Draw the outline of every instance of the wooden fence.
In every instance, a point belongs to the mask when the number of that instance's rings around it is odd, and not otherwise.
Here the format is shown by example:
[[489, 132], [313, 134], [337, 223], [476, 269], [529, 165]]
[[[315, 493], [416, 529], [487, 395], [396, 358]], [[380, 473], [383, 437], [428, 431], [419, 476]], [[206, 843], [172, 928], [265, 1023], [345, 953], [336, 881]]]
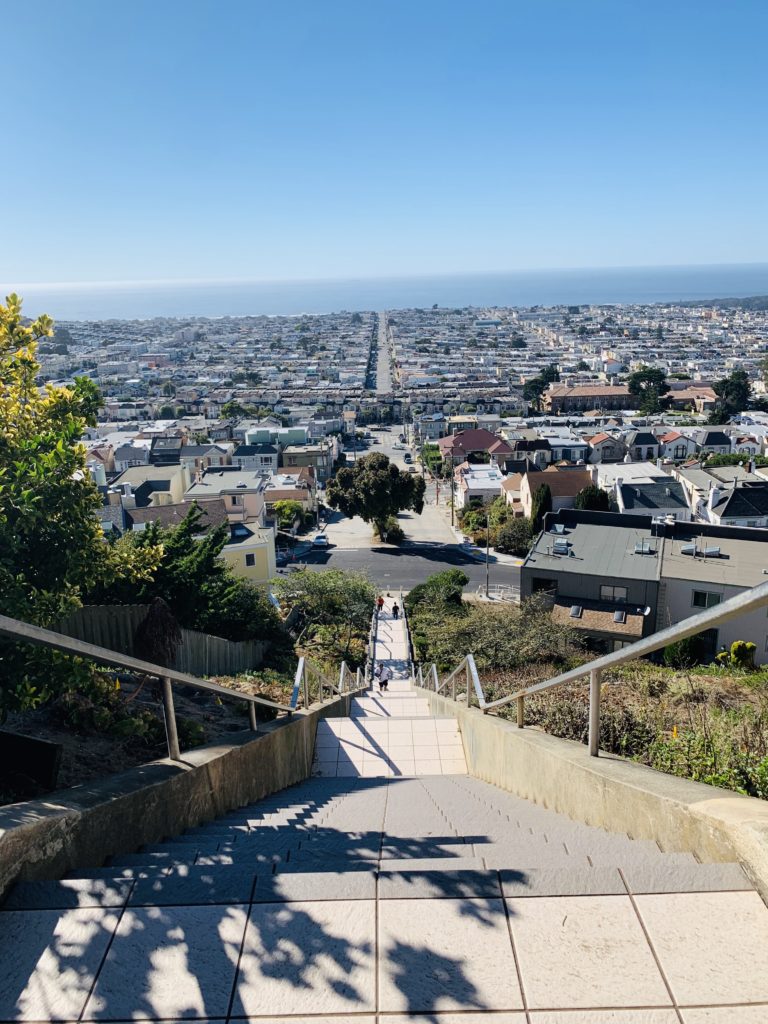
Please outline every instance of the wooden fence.
[[[231, 675], [257, 668], [263, 661], [265, 643], [251, 640], [235, 642], [208, 634], [181, 628], [182, 639], [172, 666], [176, 670], [199, 676], [215, 675]], [[59, 623], [56, 628], [63, 634], [131, 656], [136, 656], [134, 638], [138, 627], [146, 617], [149, 605], [108, 605], [104, 606], [86, 606], [76, 610]]]

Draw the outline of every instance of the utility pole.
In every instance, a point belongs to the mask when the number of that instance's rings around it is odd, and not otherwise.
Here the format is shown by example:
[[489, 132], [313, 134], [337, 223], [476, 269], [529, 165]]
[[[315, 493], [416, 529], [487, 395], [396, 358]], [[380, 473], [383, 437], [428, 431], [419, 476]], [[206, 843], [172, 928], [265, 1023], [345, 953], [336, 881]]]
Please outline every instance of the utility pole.
[[451, 460], [451, 475], [450, 482], [451, 504], [451, 526], [454, 527], [454, 521], [455, 503], [454, 490], [453, 465]]
[[485, 562], [486, 572], [486, 580], [485, 595], [488, 600], [489, 598], [489, 549], [490, 527], [489, 511], [486, 511], [486, 558]]

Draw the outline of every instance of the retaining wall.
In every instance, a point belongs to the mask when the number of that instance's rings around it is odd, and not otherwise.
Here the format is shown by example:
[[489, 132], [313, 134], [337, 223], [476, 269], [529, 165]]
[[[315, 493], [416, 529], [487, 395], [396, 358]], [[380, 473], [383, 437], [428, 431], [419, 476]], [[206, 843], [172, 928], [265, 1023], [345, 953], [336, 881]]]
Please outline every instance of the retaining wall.
[[577, 820], [630, 836], [656, 840], [665, 851], [686, 851], [696, 854], [703, 861], [740, 861], [764, 897], [768, 900], [768, 801], [746, 797], [722, 789], [668, 775], [612, 755], [590, 757], [585, 745], [548, 735], [536, 729], [519, 729], [515, 724], [467, 707], [423, 688], [433, 713], [458, 719], [470, 774]]
[[73, 869], [100, 866], [109, 855], [130, 852], [145, 844], [160, 841], [310, 777], [318, 719], [349, 714], [350, 695], [263, 725], [257, 735], [247, 732], [228, 737], [226, 744], [207, 745], [184, 753], [182, 763], [164, 759], [46, 796], [42, 799], [0, 808], [0, 899], [16, 879], [58, 878]]

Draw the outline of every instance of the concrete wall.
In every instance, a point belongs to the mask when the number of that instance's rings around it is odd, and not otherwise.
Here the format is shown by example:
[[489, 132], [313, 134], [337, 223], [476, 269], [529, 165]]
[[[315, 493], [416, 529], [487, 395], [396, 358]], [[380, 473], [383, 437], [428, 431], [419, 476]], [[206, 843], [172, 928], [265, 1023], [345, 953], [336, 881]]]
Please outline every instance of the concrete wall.
[[553, 737], [535, 729], [518, 729], [516, 725], [464, 706], [427, 690], [423, 690], [434, 713], [458, 718], [470, 774], [582, 822], [634, 837], [655, 839], [665, 851], [689, 851], [705, 862], [740, 860], [764, 898], [768, 898], [768, 802], [667, 775], [611, 755], [591, 758], [582, 744]]
[[247, 732], [228, 737], [225, 744], [203, 746], [184, 753], [182, 762], [161, 760], [32, 801], [0, 808], [0, 899], [15, 880], [57, 878], [76, 868], [100, 866], [108, 856], [134, 851], [144, 844], [155, 843], [310, 777], [317, 722], [320, 718], [349, 714], [349, 695], [335, 701], [261, 726], [258, 735]]

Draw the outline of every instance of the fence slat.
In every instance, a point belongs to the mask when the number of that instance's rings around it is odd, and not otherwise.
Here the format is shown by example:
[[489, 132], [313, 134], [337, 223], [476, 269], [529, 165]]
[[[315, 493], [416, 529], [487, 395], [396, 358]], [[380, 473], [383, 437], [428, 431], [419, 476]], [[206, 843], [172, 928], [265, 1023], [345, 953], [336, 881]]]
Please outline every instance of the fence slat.
[[[259, 667], [263, 660], [266, 644], [250, 640], [236, 642], [212, 635], [181, 628], [182, 641], [172, 667], [180, 671], [199, 676], [219, 674], [232, 675]], [[134, 640], [137, 629], [147, 615], [149, 605], [109, 605], [105, 606], [85, 606], [74, 611], [59, 623], [56, 629], [65, 635], [131, 656], [136, 656]]]

